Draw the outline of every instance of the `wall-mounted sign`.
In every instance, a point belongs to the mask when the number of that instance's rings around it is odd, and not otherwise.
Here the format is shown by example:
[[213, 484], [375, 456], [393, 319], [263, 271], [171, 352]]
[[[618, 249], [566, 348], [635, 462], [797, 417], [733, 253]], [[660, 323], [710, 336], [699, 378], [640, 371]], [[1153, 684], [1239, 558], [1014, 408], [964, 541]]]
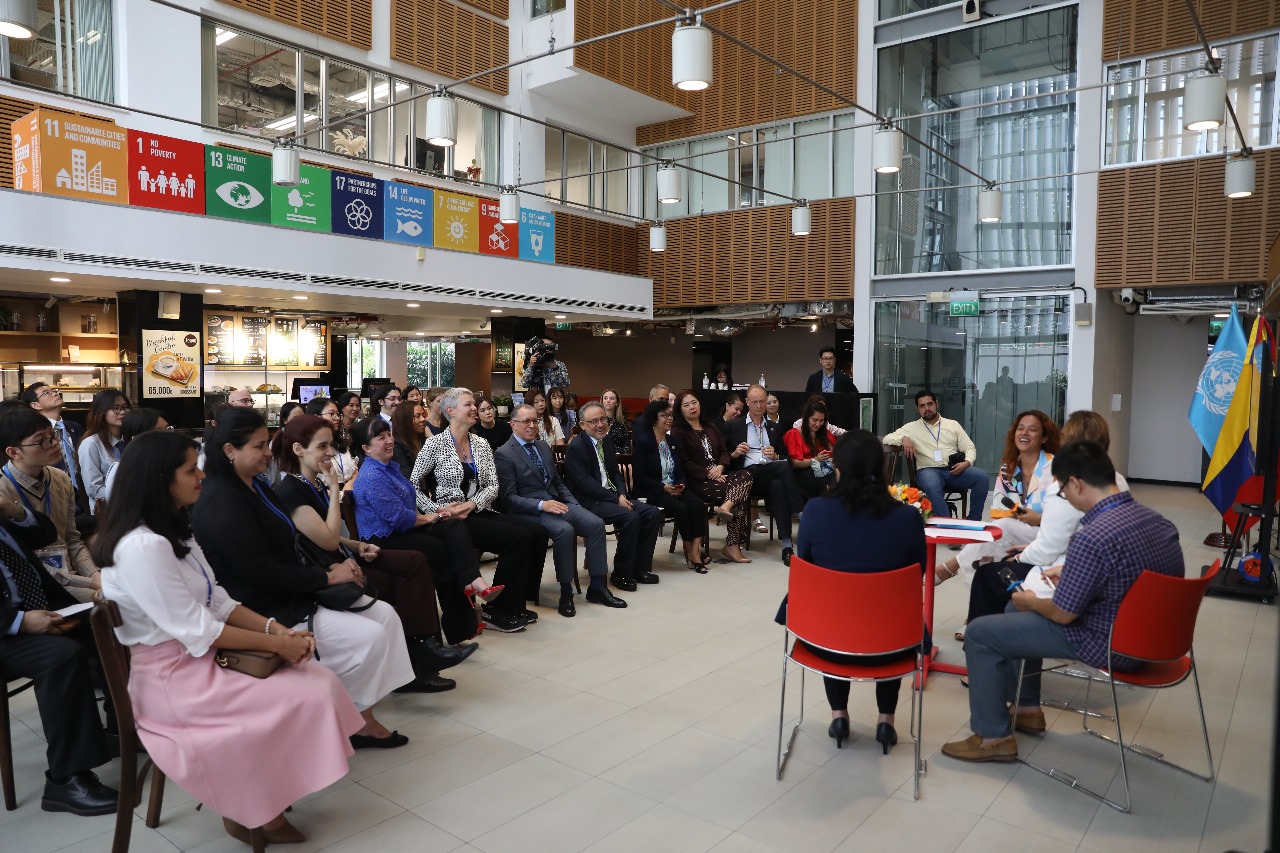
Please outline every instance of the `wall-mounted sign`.
[[300, 168], [300, 183], [295, 186], [285, 186], [271, 185], [271, 224], [315, 231], [329, 231], [331, 215], [331, 185], [330, 170], [304, 164]]
[[482, 197], [479, 201], [479, 251], [483, 254], [512, 258], [518, 257], [519, 250], [518, 239], [519, 224], [505, 224], [500, 221], [500, 206], [498, 201]]
[[379, 239], [383, 236], [384, 197], [384, 182], [378, 179], [334, 170], [331, 174], [331, 230], [336, 233]]
[[128, 131], [128, 158], [131, 190], [130, 201], [131, 205], [202, 215], [205, 211], [205, 193], [203, 159], [205, 147], [199, 143], [133, 130]]
[[979, 309], [980, 293], [976, 291], [954, 291], [949, 294], [950, 316], [979, 316]]
[[216, 146], [206, 146], [204, 159], [206, 215], [262, 223], [271, 222], [271, 161], [267, 156]]
[[37, 110], [11, 123], [15, 189], [89, 200], [126, 204], [129, 200], [127, 130], [110, 121], [76, 113]]
[[519, 259], [547, 263], [555, 263], [555, 228], [553, 214], [521, 207], [519, 230]]
[[427, 247], [433, 246], [433, 216], [434, 194], [432, 190], [388, 180], [384, 186], [383, 233], [384, 240]]
[[479, 236], [478, 197], [437, 190], [435, 194], [434, 242], [437, 248], [451, 249], [474, 253], [478, 252]]
[[200, 334], [193, 332], [143, 329], [141, 333], [142, 347], [140, 358], [142, 365], [142, 399], [186, 397], [197, 397], [201, 396], [200, 367]]

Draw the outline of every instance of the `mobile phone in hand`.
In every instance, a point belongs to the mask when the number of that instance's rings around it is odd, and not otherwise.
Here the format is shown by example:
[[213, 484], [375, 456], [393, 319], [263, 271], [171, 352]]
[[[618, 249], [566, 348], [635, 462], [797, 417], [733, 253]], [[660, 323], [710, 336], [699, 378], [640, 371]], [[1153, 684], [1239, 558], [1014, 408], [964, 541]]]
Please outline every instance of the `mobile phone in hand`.
[[1001, 582], [1006, 584], [1007, 590], [1010, 593], [1022, 590], [1023, 580], [1008, 566], [1002, 566], [997, 572]]

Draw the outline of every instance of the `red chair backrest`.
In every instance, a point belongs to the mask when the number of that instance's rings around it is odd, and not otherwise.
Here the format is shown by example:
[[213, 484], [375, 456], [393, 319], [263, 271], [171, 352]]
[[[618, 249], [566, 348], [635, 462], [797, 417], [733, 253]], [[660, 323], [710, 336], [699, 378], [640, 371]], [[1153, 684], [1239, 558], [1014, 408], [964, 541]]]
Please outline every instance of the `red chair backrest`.
[[1191, 649], [1198, 612], [1209, 584], [1219, 571], [1221, 560], [1216, 560], [1205, 575], [1199, 578], [1178, 578], [1150, 571], [1143, 571], [1123, 598], [1112, 629], [1111, 645], [1116, 654], [1147, 661], [1170, 661], [1183, 657]]
[[842, 572], [822, 568], [794, 556], [790, 568], [787, 611], [787, 628], [805, 642], [831, 651], [862, 655], [887, 653], [919, 645], [923, 638], [923, 581], [919, 564], [884, 572], [864, 573]]

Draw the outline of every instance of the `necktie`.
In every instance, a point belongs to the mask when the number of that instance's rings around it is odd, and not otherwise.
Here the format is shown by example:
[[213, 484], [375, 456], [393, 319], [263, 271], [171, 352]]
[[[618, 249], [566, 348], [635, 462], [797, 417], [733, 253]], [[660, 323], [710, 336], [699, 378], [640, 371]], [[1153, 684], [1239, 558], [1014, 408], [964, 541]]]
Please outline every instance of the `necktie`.
[[62, 448], [64, 468], [71, 477], [73, 488], [78, 488], [78, 471], [75, 448], [69, 431], [60, 421], [54, 428]]
[[4, 540], [0, 538], [0, 559], [8, 569], [22, 598], [25, 610], [46, 610], [48, 604], [38, 572], [21, 553], [8, 545]]
[[544, 485], [549, 483], [549, 473], [533, 443], [527, 443], [523, 446], [533, 462], [541, 475]]
[[596, 440], [595, 444], [596, 454], [599, 462], [602, 478], [602, 482], [611, 490], [616, 492], [616, 487], [613, 482], [606, 469], [602, 442]]

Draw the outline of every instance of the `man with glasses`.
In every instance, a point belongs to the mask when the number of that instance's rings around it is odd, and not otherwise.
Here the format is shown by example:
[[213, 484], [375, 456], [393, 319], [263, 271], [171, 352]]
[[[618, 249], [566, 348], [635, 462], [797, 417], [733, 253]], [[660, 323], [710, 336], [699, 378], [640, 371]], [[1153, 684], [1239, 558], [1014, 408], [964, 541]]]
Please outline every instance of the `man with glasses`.
[[514, 435], [495, 452], [495, 460], [499, 481], [501, 502], [506, 512], [532, 517], [545, 527], [553, 542], [553, 557], [557, 579], [562, 587], [557, 611], [566, 618], [576, 615], [572, 587], [576, 572], [575, 536], [585, 537], [587, 565], [591, 579], [585, 600], [609, 607], [624, 608], [628, 603], [610, 593], [605, 582], [607, 562], [604, 525], [600, 518], [581, 506], [556, 471], [553, 453], [547, 442], [538, 440], [538, 419], [532, 405], [519, 406], [510, 422]]
[[753, 480], [751, 496], [767, 498], [778, 532], [782, 548], [781, 557], [784, 564], [789, 566], [793, 554], [792, 517], [803, 509], [805, 498], [795, 478], [783, 438], [785, 428], [765, 418], [768, 394], [764, 387], [757, 384], [749, 387], [747, 394], [748, 415], [728, 421], [722, 429], [726, 447], [731, 448], [731, 472], [749, 467]]
[[67, 473], [76, 492], [77, 506], [81, 514], [88, 514], [88, 506], [78, 465], [77, 449], [85, 428], [74, 421], [63, 421], [62, 414], [64, 402], [60, 389], [42, 382], [36, 382], [29, 385], [22, 393], [20, 399], [48, 419], [58, 437], [62, 450], [62, 460], [54, 466]]
[[820, 349], [820, 370], [810, 375], [807, 381], [805, 390], [806, 394], [842, 392], [858, 393], [858, 389], [849, 375], [836, 369], [836, 352], [833, 346], [825, 346]]
[[663, 514], [658, 508], [631, 499], [620, 471], [612, 440], [608, 437], [609, 423], [602, 405], [592, 401], [579, 410], [579, 424], [582, 430], [568, 445], [564, 464], [568, 486], [583, 507], [607, 523], [613, 523], [618, 533], [611, 582], [617, 589], [634, 592], [639, 584], [657, 584], [660, 578], [652, 570], [652, 562]]
[[379, 416], [389, 424], [392, 424], [392, 415], [396, 407], [400, 405], [403, 398], [402, 390], [393, 384], [389, 384], [378, 387], [371, 395], [371, 410], [379, 410]]
[[251, 392], [247, 389], [235, 389], [229, 393], [227, 401], [228, 405], [240, 408], [254, 408], [254, 405]]

